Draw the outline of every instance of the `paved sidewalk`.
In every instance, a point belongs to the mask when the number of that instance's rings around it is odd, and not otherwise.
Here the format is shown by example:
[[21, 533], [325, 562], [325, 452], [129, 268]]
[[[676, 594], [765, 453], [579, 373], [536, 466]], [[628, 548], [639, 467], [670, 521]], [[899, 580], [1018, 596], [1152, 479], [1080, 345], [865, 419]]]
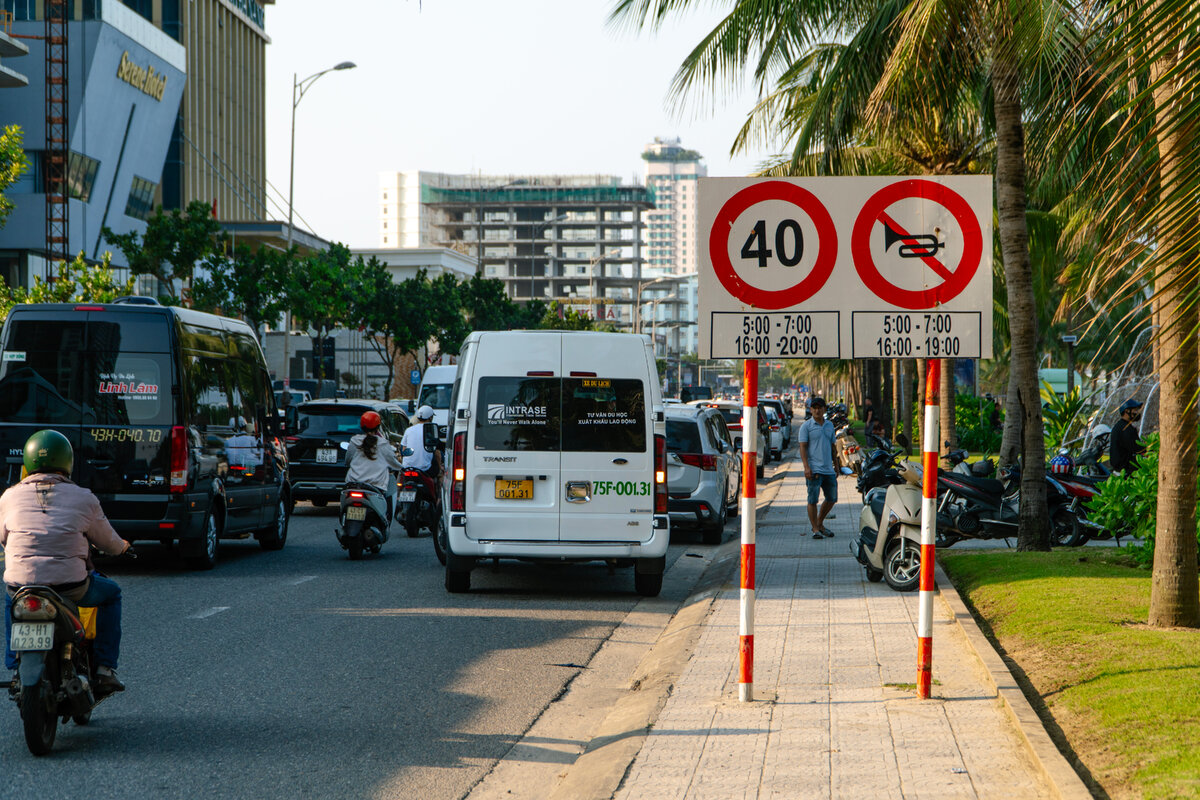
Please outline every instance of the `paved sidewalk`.
[[837, 535], [821, 541], [809, 538], [803, 474], [794, 463], [768, 512], [759, 517], [755, 646], [755, 703], [738, 703], [737, 664], [739, 592], [735, 582], [722, 588], [704, 625], [698, 644], [615, 797], [621, 800], [683, 798], [1035, 798], [1061, 796], [1023, 741], [982, 664], [940, 596], [935, 598], [933, 698], [922, 702], [915, 697], [917, 593], [898, 594], [884, 583], [869, 583], [848, 548], [857, 527], [860, 505], [853, 478], [840, 478], [836, 518], [825, 525]]

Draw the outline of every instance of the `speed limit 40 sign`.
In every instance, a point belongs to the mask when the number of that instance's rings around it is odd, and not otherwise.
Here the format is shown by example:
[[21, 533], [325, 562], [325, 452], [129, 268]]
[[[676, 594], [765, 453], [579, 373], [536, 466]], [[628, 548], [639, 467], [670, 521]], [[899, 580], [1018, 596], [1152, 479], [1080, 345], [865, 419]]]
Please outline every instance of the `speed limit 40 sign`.
[[701, 358], [876, 358], [991, 357], [991, 179], [987, 175], [931, 178], [875, 177], [789, 179], [701, 178], [699, 189], [701, 260], [699, 279], [699, 323]]

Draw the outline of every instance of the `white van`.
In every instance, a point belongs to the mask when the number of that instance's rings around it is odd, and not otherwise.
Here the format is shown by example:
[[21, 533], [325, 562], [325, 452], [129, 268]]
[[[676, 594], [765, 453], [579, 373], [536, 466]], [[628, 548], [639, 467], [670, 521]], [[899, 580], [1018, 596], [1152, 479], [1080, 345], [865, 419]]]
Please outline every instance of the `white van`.
[[664, 408], [649, 337], [617, 333], [544, 331], [472, 332], [463, 345], [451, 399], [447, 482], [443, 483], [446, 526], [439, 533], [446, 557], [446, 590], [467, 592], [475, 559], [501, 557], [536, 560], [633, 562], [636, 592], [649, 597], [659, 594], [669, 537]]
[[440, 365], [428, 367], [423, 375], [413, 412], [426, 404], [432, 407], [434, 411], [433, 421], [441, 428], [448, 426], [451, 393], [459, 365]]

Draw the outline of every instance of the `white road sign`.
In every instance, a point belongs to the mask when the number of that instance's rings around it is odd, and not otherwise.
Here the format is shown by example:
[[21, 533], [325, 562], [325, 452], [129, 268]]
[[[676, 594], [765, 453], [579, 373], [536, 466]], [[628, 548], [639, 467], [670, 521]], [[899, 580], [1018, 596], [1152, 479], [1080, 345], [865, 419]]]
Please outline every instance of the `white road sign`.
[[991, 358], [992, 349], [992, 178], [987, 176], [891, 177], [784, 179], [708, 178], [699, 181], [699, 318], [701, 358]]

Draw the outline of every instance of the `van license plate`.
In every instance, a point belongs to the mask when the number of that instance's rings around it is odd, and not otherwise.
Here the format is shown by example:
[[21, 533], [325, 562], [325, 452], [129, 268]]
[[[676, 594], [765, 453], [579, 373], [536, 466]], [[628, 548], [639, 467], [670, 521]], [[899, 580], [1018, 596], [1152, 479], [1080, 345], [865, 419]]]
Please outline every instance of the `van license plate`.
[[416, 498], [416, 491], [402, 491], [397, 493], [397, 502], [408, 503], [415, 502]]
[[337, 449], [322, 448], [317, 450], [316, 459], [317, 463], [337, 463]]
[[13, 622], [10, 643], [12, 651], [34, 651], [49, 650], [53, 648], [54, 638], [54, 622], [25, 623]]
[[366, 519], [366, 508], [362, 506], [349, 506], [346, 510], [346, 519], [351, 520], [361, 521]]
[[511, 480], [496, 478], [495, 483], [495, 498], [502, 500], [526, 500], [533, 499], [533, 481], [528, 479]]

